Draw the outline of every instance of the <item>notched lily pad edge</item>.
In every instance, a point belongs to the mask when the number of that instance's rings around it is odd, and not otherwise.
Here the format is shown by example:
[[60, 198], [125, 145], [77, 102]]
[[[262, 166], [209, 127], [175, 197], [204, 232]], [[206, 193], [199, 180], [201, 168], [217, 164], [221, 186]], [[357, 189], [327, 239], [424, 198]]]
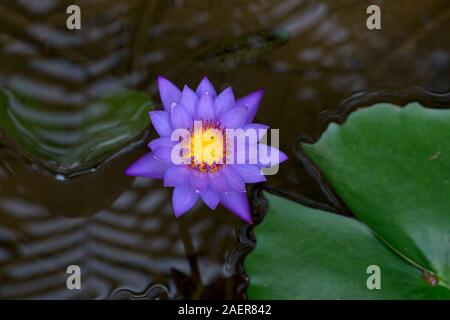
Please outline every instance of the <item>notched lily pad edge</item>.
[[[244, 262], [247, 256], [251, 254], [256, 247], [257, 239], [254, 230], [256, 228], [264, 222], [264, 219], [269, 209], [269, 203], [265, 194], [265, 193], [274, 195], [310, 208], [327, 212], [333, 214], [346, 216], [344, 213], [334, 206], [329, 204], [317, 201], [273, 187], [264, 183], [258, 183], [253, 186], [251, 190], [251, 199], [253, 224], [242, 224], [239, 230], [239, 234], [241, 235], [241, 240], [231, 255], [230, 259], [233, 260], [239, 259], [242, 263], [235, 264], [239, 267], [239, 271], [247, 277], [247, 286], [243, 290], [246, 297], [248, 298], [247, 292], [248, 286], [251, 280], [251, 276], [246, 271]], [[347, 218], [355, 218], [351, 216]]]
[[[430, 107], [425, 106], [417, 101], [412, 101], [401, 105], [388, 102], [379, 102], [372, 105], [366, 105], [360, 106], [355, 103], [349, 106], [341, 105], [341, 113], [337, 112], [335, 118], [328, 123], [319, 137], [315, 139], [307, 135], [301, 135], [294, 146], [295, 152], [303, 167], [312, 178], [318, 183], [319, 187], [329, 201], [342, 215], [352, 217], [364, 224], [366, 224], [355, 216], [340, 198], [326, 178], [321, 169], [310, 159], [305, 150], [304, 146], [311, 146], [321, 141], [325, 135], [338, 128], [348, 122], [354, 115], [356, 111], [363, 111], [382, 105], [395, 108], [399, 110], [406, 108], [412, 108], [427, 109], [436, 111], [443, 110], [450, 110], [448, 106]], [[450, 285], [444, 281], [430, 270], [410, 259], [390, 244], [381, 236], [378, 233], [371, 229], [374, 235], [388, 247], [406, 261], [421, 271], [424, 277], [429, 279], [428, 281], [432, 282], [437, 279], [438, 285], [450, 290]], [[450, 100], [450, 94], [441, 94], [439, 97], [441, 102]], [[424, 90], [420, 90], [420, 94], [429, 93]], [[296, 201], [304, 206], [304, 203]], [[331, 126], [332, 130], [329, 130]]]
[[[322, 171], [307, 155], [303, 146], [306, 145], [312, 145], [320, 141], [330, 126], [342, 125], [345, 124], [354, 112], [364, 109], [372, 108], [380, 104], [390, 104], [399, 108], [404, 108], [412, 104], [418, 104], [426, 109], [440, 110], [449, 108], [448, 103], [450, 99], [450, 93], [436, 94], [428, 91], [422, 88], [416, 87], [393, 92], [388, 89], [383, 89], [371, 92], [364, 92], [358, 93], [350, 98], [343, 101], [339, 106], [338, 110], [324, 115], [327, 121], [319, 137], [315, 138], [309, 135], [301, 134], [294, 145], [294, 153], [307, 173], [316, 181], [329, 203], [337, 209], [339, 213], [345, 216], [356, 217], [340, 198], [326, 179]], [[376, 98], [378, 102], [382, 96], [387, 100], [394, 100], [403, 98], [406, 96], [416, 96], [418, 101], [410, 101], [400, 104], [388, 102], [383, 102], [371, 103], [371, 100]], [[437, 102], [437, 107], [432, 107], [424, 106], [421, 102], [427, 99], [432, 99]]]

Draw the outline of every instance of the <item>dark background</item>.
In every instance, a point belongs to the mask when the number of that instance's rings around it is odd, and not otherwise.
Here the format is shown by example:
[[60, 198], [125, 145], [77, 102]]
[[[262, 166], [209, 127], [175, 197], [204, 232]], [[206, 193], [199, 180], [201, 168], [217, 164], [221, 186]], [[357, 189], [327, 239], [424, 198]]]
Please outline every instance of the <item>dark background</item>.
[[[0, 0], [0, 87], [23, 92], [41, 103], [46, 112], [79, 112], [105, 93], [124, 87], [148, 92], [159, 103], [154, 80], [158, 74], [164, 75], [180, 86], [187, 84], [194, 88], [206, 74], [219, 91], [230, 85], [238, 97], [262, 87], [266, 90], [256, 120], [280, 130], [280, 148], [290, 155], [290, 160], [282, 165], [278, 175], [270, 177], [267, 185], [283, 192], [331, 205], [314, 180], [308, 176], [294, 150], [294, 145], [301, 135], [317, 138], [335, 114], [349, 103], [360, 104], [389, 100], [399, 103], [424, 96], [428, 106], [433, 106], [433, 98], [449, 90], [450, 84], [450, 2], [446, 0], [332, 0], [283, 0], [227, 0], [120, 1], [116, 0], [64, 1]], [[160, 181], [128, 178], [123, 175], [123, 169], [146, 151], [145, 142], [156, 135], [150, 129], [150, 136], [139, 137], [128, 149], [93, 171], [72, 179], [57, 179], [31, 161], [26, 161], [3, 138], [0, 142], [0, 299], [179, 298], [244, 298], [247, 280], [241, 262], [255, 244], [240, 221], [224, 209], [213, 212], [201, 204], [177, 221], [172, 214], [169, 189], [164, 189]], [[246, 48], [239, 50], [239, 44], [248, 40], [254, 32], [270, 32], [282, 29], [290, 34], [289, 42], [256, 52]], [[382, 9], [382, 30], [369, 31], [366, 27], [366, 7], [377, 3]], [[82, 268], [82, 291], [66, 289], [66, 268], [73, 263]], [[66, 7], [72, 4], [80, 5], [82, 14], [82, 29], [70, 31], [66, 27]], [[219, 58], [228, 51], [235, 64], [224, 69]], [[65, 140], [71, 133], [69, 126], [58, 135]], [[212, 56], [213, 63], [203, 63]], [[255, 211], [259, 205], [253, 200]]]

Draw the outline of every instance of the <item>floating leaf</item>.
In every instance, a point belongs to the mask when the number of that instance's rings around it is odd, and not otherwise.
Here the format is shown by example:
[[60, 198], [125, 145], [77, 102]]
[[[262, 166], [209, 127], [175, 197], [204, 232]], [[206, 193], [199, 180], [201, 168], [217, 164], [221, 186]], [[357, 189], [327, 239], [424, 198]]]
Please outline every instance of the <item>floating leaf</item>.
[[[378, 237], [374, 238], [361, 223], [293, 204], [285, 200], [278, 200], [272, 203], [262, 227], [257, 229], [257, 246], [255, 252], [247, 260], [247, 270], [251, 277], [250, 298], [450, 298], [450, 200], [450, 110], [425, 109], [415, 102], [403, 108], [388, 104], [381, 104], [354, 112], [344, 125], [331, 124], [320, 140], [314, 145], [303, 144], [306, 153], [319, 167], [342, 200]], [[382, 289], [374, 293], [366, 288], [363, 280], [370, 276], [364, 273], [369, 264], [380, 265], [382, 272]], [[281, 268], [274, 266], [282, 260]], [[266, 284], [272, 293], [263, 289]], [[432, 282], [438, 287], [430, 287]]]
[[[357, 220], [318, 210], [269, 194], [265, 194], [269, 202], [269, 209], [263, 223], [255, 229], [257, 241], [256, 248], [245, 261], [246, 272], [250, 275], [250, 285], [247, 296], [252, 299], [419, 299], [450, 298], [450, 291], [442, 287], [433, 287], [424, 281], [420, 271], [386, 246], [375, 236], [367, 226]], [[381, 274], [381, 289], [368, 290], [367, 279], [372, 275], [367, 273], [367, 268], [373, 265], [379, 266]]]
[[55, 111], [45, 110], [40, 104], [24, 95], [10, 91], [2, 90], [0, 94], [0, 130], [27, 156], [43, 162], [56, 172], [67, 173], [100, 163], [140, 134], [148, 125], [148, 119], [146, 115], [152, 106], [151, 98], [145, 93], [129, 90], [121, 90], [104, 96], [97, 102], [81, 110], [66, 111], [68, 110]]
[[314, 145], [304, 145], [305, 151], [320, 168], [336, 191], [349, 208], [387, 242], [407, 258], [422, 268], [437, 274], [446, 284], [450, 282], [450, 110], [425, 109], [415, 102], [403, 108], [388, 104], [381, 104], [352, 113], [344, 126], [331, 124], [320, 140]]

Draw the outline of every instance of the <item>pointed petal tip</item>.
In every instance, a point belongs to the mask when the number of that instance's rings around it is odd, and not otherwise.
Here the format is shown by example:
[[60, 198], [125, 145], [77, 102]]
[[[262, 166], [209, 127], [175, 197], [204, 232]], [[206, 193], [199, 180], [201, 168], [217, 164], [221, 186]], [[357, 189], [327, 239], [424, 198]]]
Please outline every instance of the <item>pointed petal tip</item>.
[[125, 169], [124, 173], [126, 176], [133, 177], [142, 177], [142, 174], [135, 168], [134, 164], [133, 164], [126, 169]]
[[168, 78], [162, 75], [157, 75], [157, 80], [158, 82], [162, 81], [166, 81], [171, 82]]
[[124, 174], [127, 176], [134, 176], [131, 169], [131, 166], [129, 167], [124, 170]]
[[220, 202], [221, 194], [210, 187], [209, 187], [199, 193], [202, 200], [211, 210], [215, 210]]
[[264, 89], [259, 89], [259, 90], [252, 92], [246, 96], [242, 97], [236, 101], [236, 106], [246, 106], [249, 108], [248, 115], [247, 120], [246, 118], [246, 123], [250, 123], [254, 121], [253, 120], [257, 112], [262, 99], [264, 93]]
[[171, 83], [171, 81], [165, 77], [161, 75], [158, 75], [157, 78], [158, 89], [160, 90], [162, 85], [169, 83]]
[[251, 210], [249, 204], [246, 192], [225, 192], [227, 193], [222, 193], [221, 198], [221, 204], [235, 215], [244, 221], [251, 224], [252, 222]]
[[231, 94], [233, 97], [234, 99], [234, 92], [231, 86], [229, 86], [224, 89], [223, 90], [221, 93]]
[[261, 101], [263, 98], [265, 91], [265, 89], [260, 89], [254, 92], [253, 93], [257, 101], [258, 106], [261, 102]]
[[137, 177], [141, 176], [140, 173], [138, 162], [141, 159], [137, 159], [139, 160], [135, 162], [128, 166], [124, 171], [124, 173], [126, 176]]
[[177, 212], [174, 208], [174, 214], [176, 218], [180, 218], [182, 215], [186, 213], [186, 211], [182, 212]]
[[[189, 212], [192, 208], [193, 207], [191, 207], [187, 209], [183, 208], [183, 209], [178, 208], [173, 206], [173, 212], [176, 218], [179, 218]], [[195, 203], [194, 204], [195, 206]]]
[[177, 218], [189, 211], [196, 203], [199, 197], [197, 193], [187, 184], [175, 187], [172, 197], [172, 205], [174, 214]]
[[285, 161], [289, 160], [289, 158], [285, 153], [280, 150], [279, 151], [279, 155], [280, 159], [279, 163], [281, 163]]
[[170, 165], [166, 162], [160, 160], [156, 158], [151, 151], [138, 159], [128, 167], [125, 171], [126, 175], [131, 176], [141, 177], [155, 179], [162, 179], [166, 170], [167, 170]]
[[251, 225], [253, 225], [253, 220], [251, 214], [244, 214], [246, 215], [238, 214], [233, 212], [233, 214], [239, 218], [243, 221]]
[[211, 94], [210, 95], [214, 98], [215, 98], [217, 94], [213, 85], [206, 76], [200, 81], [200, 82], [196, 90], [196, 93], [199, 97], [205, 93]]
[[265, 90], [264, 88], [260, 88], [256, 90], [243, 97], [243, 98], [248, 97], [252, 97], [257, 100], [263, 99], [262, 98], [265, 92]]
[[169, 80], [162, 76], [158, 76], [157, 81], [159, 94], [164, 108], [166, 111], [170, 111], [171, 106], [174, 102], [177, 103], [180, 101], [181, 96], [181, 92], [177, 86]]
[[173, 82], [166, 78], [162, 76], [158, 76], [158, 80], [157, 78], [159, 89], [174, 89], [179, 90], [179, 89]]

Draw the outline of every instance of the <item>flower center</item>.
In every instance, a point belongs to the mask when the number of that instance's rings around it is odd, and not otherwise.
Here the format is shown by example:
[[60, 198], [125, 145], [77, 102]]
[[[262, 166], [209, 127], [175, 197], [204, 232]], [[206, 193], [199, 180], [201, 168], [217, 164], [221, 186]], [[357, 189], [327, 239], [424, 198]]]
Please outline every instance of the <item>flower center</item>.
[[218, 123], [210, 121], [195, 121], [194, 127], [191, 131], [191, 137], [186, 146], [188, 151], [184, 156], [189, 160], [191, 168], [203, 172], [215, 172], [221, 168], [225, 162], [226, 156], [225, 145], [226, 147], [225, 138], [225, 130]]

